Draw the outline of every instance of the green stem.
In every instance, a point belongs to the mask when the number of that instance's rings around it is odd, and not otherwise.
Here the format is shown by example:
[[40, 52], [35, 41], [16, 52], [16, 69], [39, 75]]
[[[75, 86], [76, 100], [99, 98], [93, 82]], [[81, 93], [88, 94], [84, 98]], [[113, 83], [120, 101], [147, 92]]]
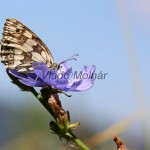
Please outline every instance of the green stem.
[[90, 150], [80, 139], [76, 138], [75, 140], [74, 138], [74, 142], [83, 150]]
[[[53, 112], [48, 104], [48, 103], [45, 102], [43, 98], [42, 98], [40, 94], [39, 95], [33, 87], [31, 88], [30, 89], [30, 90], [32, 93], [40, 102], [47, 110], [50, 114], [54, 117], [54, 116]], [[72, 133], [69, 134], [69, 135], [73, 142], [77, 145], [79, 146], [77, 147], [79, 147], [83, 150], [90, 150], [85, 144]]]
[[79, 139], [71, 132], [68, 136], [70, 136], [70, 137], [75, 144], [79, 146], [77, 147], [79, 147], [83, 150], [90, 150], [90, 148], [88, 147]]
[[39, 93], [37, 93], [35, 89], [32, 87], [30, 89], [31, 92], [39, 101], [46, 109], [54, 118], [54, 113], [53, 112], [48, 104], [49, 103], [46, 103]]

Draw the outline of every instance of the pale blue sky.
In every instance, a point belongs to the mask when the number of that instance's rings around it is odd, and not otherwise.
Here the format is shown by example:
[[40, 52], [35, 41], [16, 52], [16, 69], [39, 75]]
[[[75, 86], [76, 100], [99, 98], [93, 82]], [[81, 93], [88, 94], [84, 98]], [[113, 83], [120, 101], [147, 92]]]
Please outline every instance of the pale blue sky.
[[[57, 0], [53, 1], [49, 0], [42, 1], [34, 0], [21, 0], [23, 1], [15, 0], [11, 1], [5, 0], [1, 0], [0, 7], [0, 32], [1, 32], [6, 18], [14, 17], [22, 22], [38, 35], [46, 44], [50, 49], [56, 62], [58, 63], [74, 54], [78, 53], [79, 55], [77, 62], [68, 62], [69, 65], [73, 67], [74, 70], [79, 70], [85, 65], [90, 65], [94, 64], [97, 68], [96, 72], [99, 73], [101, 71], [109, 73], [105, 80], [96, 80], [92, 89], [81, 93], [71, 93], [73, 101], [63, 99], [70, 99], [62, 95], [63, 102], [65, 107], [70, 110], [73, 115], [73, 117], [81, 113], [82, 114], [91, 113], [93, 120], [99, 118], [103, 112], [106, 117], [113, 121], [112, 115], [117, 120], [129, 115], [136, 110], [138, 105], [136, 97], [138, 95], [135, 90], [134, 78], [135, 78], [132, 68], [129, 59], [133, 59], [126, 50], [127, 41], [125, 36], [129, 31], [131, 45], [135, 48], [135, 54], [137, 62], [134, 63], [138, 66], [138, 71], [141, 79], [137, 78], [142, 84], [142, 93], [144, 92], [145, 97], [144, 99], [146, 104], [150, 109], [150, 104], [148, 101], [150, 98], [150, 91], [149, 93], [150, 85], [150, 41], [150, 8], [149, 10], [150, 3], [148, 0], [140, 1], [133, 0], [131, 3], [129, 0], [123, 5], [117, 1], [113, 1], [107, 0], [103, 1], [97, 0], [90, 1], [90, 0], [75, 1], [71, 0]], [[32, 96], [27, 93], [20, 92], [18, 88], [11, 84], [9, 79], [6, 74], [3, 64], [0, 64], [1, 71], [0, 72], [0, 82], [1, 86], [0, 95], [1, 99], [0, 103], [6, 105], [19, 103], [22, 104], [23, 100], [20, 102], [21, 97], [27, 97], [32, 99]], [[94, 126], [98, 126], [96, 122]], [[75, 111], [78, 107], [78, 112]], [[29, 102], [29, 100], [23, 103]], [[85, 108], [80, 108], [81, 106]]]

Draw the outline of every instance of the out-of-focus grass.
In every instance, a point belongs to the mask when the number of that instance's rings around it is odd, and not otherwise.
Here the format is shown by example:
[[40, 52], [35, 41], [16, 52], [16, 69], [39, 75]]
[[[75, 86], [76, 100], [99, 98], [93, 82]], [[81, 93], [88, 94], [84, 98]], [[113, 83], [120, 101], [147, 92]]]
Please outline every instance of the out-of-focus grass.
[[[40, 150], [42, 149], [47, 150], [52, 149], [56, 150], [75, 149], [59, 140], [58, 136], [51, 133], [51, 132], [48, 125], [49, 121], [52, 119], [46, 110], [40, 105], [31, 105], [31, 102], [29, 105], [17, 107], [14, 109], [6, 107], [6, 106], [0, 109], [3, 113], [0, 114], [1, 121], [1, 125], [0, 132], [1, 132], [0, 139], [0, 150], [20, 150], [20, 149], [24, 150], [28, 149], [29, 150], [34, 150], [32, 149]], [[79, 138], [84, 136], [84, 139], [82, 138], [92, 150], [102, 149], [103, 150], [107, 150], [113, 148], [115, 149], [116, 147], [115, 143], [113, 141], [113, 137], [115, 134], [119, 134], [123, 133], [128, 130], [128, 129], [132, 123], [134, 124], [136, 119], [141, 115], [137, 113], [136, 113], [120, 121], [113, 125], [113, 124], [108, 125], [106, 121], [110, 118], [109, 117], [104, 120], [100, 120], [104, 123], [99, 125], [103, 127], [105, 126], [110, 126], [110, 128], [105, 128], [105, 130], [102, 130], [98, 133], [95, 129], [88, 125], [88, 121], [86, 121], [86, 117], [82, 123], [84, 123], [85, 121], [86, 126], [82, 126], [78, 128], [76, 132]], [[133, 138], [128, 135], [127, 138], [126, 142], [129, 143], [129, 141]], [[80, 120], [80, 116], [78, 119]], [[84, 128], [84, 130], [81, 129]], [[139, 150], [141, 149], [136, 149]]]
[[100, 132], [101, 133], [98, 133], [92, 137], [91, 137], [84, 142], [88, 143], [88, 144], [93, 147], [97, 145], [99, 145], [109, 140], [112, 140], [114, 136], [120, 134], [126, 130], [127, 130], [127, 129], [137, 118], [140, 114], [138, 113], [134, 113], [136, 114], [131, 114], [133, 115], [126, 117], [128, 118], [125, 118], [119, 122], [118, 122], [115, 124], [111, 126], [105, 130]]
[[58, 140], [58, 137], [52, 134], [49, 128], [49, 122], [52, 118], [50, 116], [44, 109], [41, 105], [41, 107], [37, 105], [34, 106], [30, 103], [29, 105], [25, 107], [20, 105], [14, 109], [14, 107], [0, 106], [1, 113], [0, 114], [1, 124], [0, 133], [0, 150], [17, 150], [21, 149], [24, 150], [29, 149], [27, 150], [40, 149], [49, 149], [53, 147], [57, 147], [61, 146], [62, 148], [62, 142]]

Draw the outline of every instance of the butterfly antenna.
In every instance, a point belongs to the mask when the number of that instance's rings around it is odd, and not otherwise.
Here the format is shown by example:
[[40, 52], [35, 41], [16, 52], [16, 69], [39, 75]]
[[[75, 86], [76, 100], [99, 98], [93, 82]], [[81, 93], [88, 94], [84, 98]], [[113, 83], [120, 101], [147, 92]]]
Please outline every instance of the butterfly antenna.
[[76, 54], [74, 55], [63, 61], [59, 64], [59, 65], [63, 63], [71, 60], [76, 60], [74, 61], [78, 60], [74, 57], [79, 56], [79, 54]]

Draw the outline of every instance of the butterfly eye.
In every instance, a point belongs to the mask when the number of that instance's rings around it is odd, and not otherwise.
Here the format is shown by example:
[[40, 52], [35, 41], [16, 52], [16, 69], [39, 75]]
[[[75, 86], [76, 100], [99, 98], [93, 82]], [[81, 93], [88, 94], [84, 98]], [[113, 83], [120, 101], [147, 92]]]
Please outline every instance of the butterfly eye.
[[61, 72], [62, 66], [60, 65], [59, 64], [57, 69], [59, 70], [59, 68]]

